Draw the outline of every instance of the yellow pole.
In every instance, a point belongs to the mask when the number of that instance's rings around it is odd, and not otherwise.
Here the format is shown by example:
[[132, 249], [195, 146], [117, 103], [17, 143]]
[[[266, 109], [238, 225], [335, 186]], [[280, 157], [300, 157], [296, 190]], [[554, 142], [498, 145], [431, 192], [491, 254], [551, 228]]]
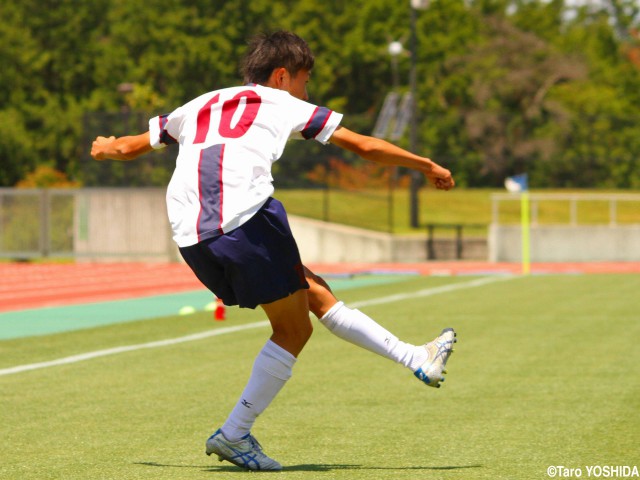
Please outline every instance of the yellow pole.
[[527, 276], [530, 272], [530, 220], [529, 197], [529, 192], [526, 190], [521, 193], [521, 236], [522, 258], [522, 274]]

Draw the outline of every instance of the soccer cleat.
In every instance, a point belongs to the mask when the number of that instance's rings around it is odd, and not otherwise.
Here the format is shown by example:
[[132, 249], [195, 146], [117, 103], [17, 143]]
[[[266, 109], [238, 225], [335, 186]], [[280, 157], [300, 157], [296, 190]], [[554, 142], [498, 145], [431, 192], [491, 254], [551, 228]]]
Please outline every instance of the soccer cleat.
[[413, 373], [416, 377], [430, 387], [440, 388], [440, 382], [445, 381], [443, 374], [447, 373], [445, 369], [446, 362], [453, 351], [452, 347], [453, 343], [457, 342], [455, 331], [451, 328], [445, 328], [441, 334], [432, 341], [424, 345], [429, 355], [427, 361]]
[[265, 455], [259, 442], [250, 434], [235, 442], [231, 442], [225, 438], [219, 428], [206, 442], [206, 455], [217, 454], [219, 461], [228, 461], [244, 469], [255, 471], [277, 471], [282, 470], [281, 464]]

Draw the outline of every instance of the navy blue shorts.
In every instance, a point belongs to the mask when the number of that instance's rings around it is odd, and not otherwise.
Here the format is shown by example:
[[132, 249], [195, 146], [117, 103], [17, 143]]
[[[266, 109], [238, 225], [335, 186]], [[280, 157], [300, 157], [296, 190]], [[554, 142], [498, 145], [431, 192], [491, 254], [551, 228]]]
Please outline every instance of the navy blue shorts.
[[202, 283], [227, 305], [239, 305], [240, 307], [251, 308], [281, 299], [303, 288], [308, 289], [297, 245], [291, 231], [283, 205], [278, 200], [270, 198], [252, 218], [241, 226], [228, 233], [202, 241], [195, 245], [180, 248], [181, 255]]

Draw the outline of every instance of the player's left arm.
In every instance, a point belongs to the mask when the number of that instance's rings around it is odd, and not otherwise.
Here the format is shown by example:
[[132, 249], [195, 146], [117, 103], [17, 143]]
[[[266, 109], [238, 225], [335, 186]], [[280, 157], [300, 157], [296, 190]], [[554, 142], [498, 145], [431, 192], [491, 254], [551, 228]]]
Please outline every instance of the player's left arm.
[[109, 137], [98, 136], [92, 145], [91, 152], [91, 156], [96, 160], [108, 160], [106, 159], [125, 161], [133, 160], [138, 157], [153, 150], [153, 148], [150, 143], [150, 134], [148, 131], [142, 134], [130, 136], [125, 136], [117, 138], [113, 136]]
[[411, 168], [422, 172], [437, 189], [448, 190], [454, 187], [455, 183], [450, 171], [434, 162], [428, 158], [419, 156], [381, 139], [359, 134], [339, 125], [330, 138], [330, 142], [342, 148], [353, 152], [365, 159], [390, 166], [401, 166]]

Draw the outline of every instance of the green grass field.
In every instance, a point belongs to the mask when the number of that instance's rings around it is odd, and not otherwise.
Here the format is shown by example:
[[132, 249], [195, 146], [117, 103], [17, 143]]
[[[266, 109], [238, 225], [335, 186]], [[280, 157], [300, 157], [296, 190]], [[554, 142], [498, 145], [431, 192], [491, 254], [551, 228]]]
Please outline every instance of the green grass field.
[[[421, 343], [432, 338], [443, 326], [455, 326], [459, 339], [444, 387], [438, 390], [423, 386], [405, 369], [336, 339], [317, 322], [314, 335], [295, 368], [294, 377], [253, 429], [267, 452], [286, 466], [279, 479], [545, 479], [549, 465], [582, 469], [582, 477], [587, 479], [587, 465], [640, 465], [640, 275], [552, 275], [521, 277], [489, 277], [486, 284], [474, 285], [475, 277], [416, 277], [392, 284], [345, 290], [340, 294], [408, 342]], [[179, 337], [204, 331], [243, 325], [255, 328], [162, 347], [138, 349], [79, 362], [0, 376], [1, 431], [3, 442], [0, 479], [242, 479], [248, 473], [204, 455], [204, 441], [230, 411], [245, 383], [254, 358], [269, 334], [261, 313], [231, 309], [226, 323], [213, 322], [209, 313], [155, 319], [62, 334], [0, 342], [0, 370], [19, 365], [48, 361], [88, 352]], [[459, 289], [432, 294], [432, 288], [452, 284]], [[399, 294], [407, 298], [393, 301], [389, 296]]]

